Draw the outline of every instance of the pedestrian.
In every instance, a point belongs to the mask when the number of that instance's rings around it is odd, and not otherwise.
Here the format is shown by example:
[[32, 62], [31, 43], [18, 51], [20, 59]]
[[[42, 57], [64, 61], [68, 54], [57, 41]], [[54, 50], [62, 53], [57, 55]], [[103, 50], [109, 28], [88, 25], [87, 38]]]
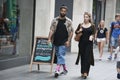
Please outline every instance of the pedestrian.
[[95, 40], [97, 40], [97, 42], [99, 53], [99, 60], [102, 60], [103, 50], [105, 42], [108, 42], [108, 31], [106, 27], [105, 26], [104, 20], [101, 20], [99, 25], [98, 26], [97, 30], [96, 31]]
[[[118, 46], [119, 35], [120, 27], [119, 28], [120, 24], [120, 15], [118, 14], [116, 14], [115, 17], [115, 22], [114, 20], [111, 24], [109, 34], [110, 34], [109, 38], [110, 36], [109, 40], [110, 38], [110, 56], [107, 58], [110, 60], [112, 60], [113, 49], [116, 49]], [[116, 59], [117, 55], [118, 54], [115, 54], [114, 59]]]
[[119, 40], [118, 42], [119, 46], [116, 48], [115, 52], [117, 55], [116, 59], [117, 63], [116, 64], [117, 74], [117, 78], [120, 79], [120, 55], [119, 51], [120, 47], [120, 33], [119, 34]]
[[120, 60], [118, 61], [117, 62], [117, 78], [120, 79]]
[[67, 16], [66, 18], [66, 14], [68, 10], [67, 6], [64, 5], [60, 7], [60, 15], [58, 17], [54, 18], [51, 25], [49, 34], [48, 38], [48, 42], [52, 42], [55, 48], [55, 52], [57, 57], [57, 66], [55, 71], [55, 75], [53, 76], [58, 77], [60, 73], [60, 67], [63, 66], [63, 72], [65, 73], [69, 72], [68, 71], [66, 67], [65, 58], [66, 52], [66, 48], [70, 46], [71, 39], [73, 35], [72, 21]]
[[95, 27], [93, 23], [92, 22], [91, 18], [92, 18], [90, 14], [91, 13], [85, 12], [84, 15], [84, 19], [83, 23], [79, 24], [79, 25], [76, 30], [75, 33], [76, 34], [82, 33], [82, 37], [81, 35], [78, 45], [79, 50], [77, 59], [76, 62], [77, 65], [79, 61], [79, 57], [82, 57], [80, 58], [81, 60], [81, 77], [84, 79], [86, 79], [89, 74], [90, 66], [91, 65], [95, 66], [94, 65], [94, 61], [93, 48], [93, 40], [95, 36]]

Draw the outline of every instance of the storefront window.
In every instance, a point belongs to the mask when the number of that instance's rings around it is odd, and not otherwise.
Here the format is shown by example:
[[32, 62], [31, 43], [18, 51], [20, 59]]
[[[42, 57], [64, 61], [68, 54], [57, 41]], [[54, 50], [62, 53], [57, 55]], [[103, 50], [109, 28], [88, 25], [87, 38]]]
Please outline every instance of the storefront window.
[[20, 15], [19, 7], [17, 3], [17, 0], [0, 0], [0, 60], [3, 59], [5, 59], [16, 56], [17, 54], [18, 56], [17, 50], [17, 46], [18, 42], [17, 41], [19, 38], [19, 13]]

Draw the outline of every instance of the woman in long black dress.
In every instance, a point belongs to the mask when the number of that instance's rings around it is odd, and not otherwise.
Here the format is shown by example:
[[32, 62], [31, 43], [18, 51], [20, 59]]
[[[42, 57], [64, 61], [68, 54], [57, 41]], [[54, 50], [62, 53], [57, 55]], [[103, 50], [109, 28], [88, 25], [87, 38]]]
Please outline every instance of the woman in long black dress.
[[79, 56], [81, 56], [81, 77], [85, 79], [86, 79], [89, 73], [90, 65], [94, 65], [93, 49], [93, 41], [95, 32], [95, 28], [93, 24], [92, 25], [91, 16], [88, 12], [85, 12], [84, 15], [84, 21], [81, 25], [80, 23], [79, 25], [75, 32], [77, 34], [81, 32], [82, 32], [82, 35], [79, 42], [78, 46], [79, 48], [78, 57], [76, 61], [76, 64], [78, 64], [79, 60]]

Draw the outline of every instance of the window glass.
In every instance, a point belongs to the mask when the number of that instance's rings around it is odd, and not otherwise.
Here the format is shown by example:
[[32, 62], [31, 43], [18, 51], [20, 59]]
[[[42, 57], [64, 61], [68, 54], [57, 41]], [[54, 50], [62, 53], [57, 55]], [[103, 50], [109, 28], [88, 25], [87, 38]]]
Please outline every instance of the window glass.
[[7, 59], [15, 56], [18, 55], [17, 48], [18, 43], [17, 41], [19, 38], [19, 16], [20, 12], [19, 7], [17, 3], [17, 0], [0, 0], [0, 60], [3, 59]]
[[117, 0], [116, 7], [116, 13], [120, 13], [120, 0]]

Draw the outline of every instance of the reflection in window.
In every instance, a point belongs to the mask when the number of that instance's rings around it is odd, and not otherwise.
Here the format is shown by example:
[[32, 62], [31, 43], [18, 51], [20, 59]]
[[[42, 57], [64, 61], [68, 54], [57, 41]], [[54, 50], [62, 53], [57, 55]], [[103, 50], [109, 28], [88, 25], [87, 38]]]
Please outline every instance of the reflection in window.
[[16, 51], [18, 35], [20, 34], [18, 34], [19, 24], [19, 11], [20, 13], [19, 8], [19, 6], [17, 4], [17, 0], [0, 0], [0, 59], [8, 58], [8, 54], [9, 56], [9, 57], [17, 54], [17, 51]]

